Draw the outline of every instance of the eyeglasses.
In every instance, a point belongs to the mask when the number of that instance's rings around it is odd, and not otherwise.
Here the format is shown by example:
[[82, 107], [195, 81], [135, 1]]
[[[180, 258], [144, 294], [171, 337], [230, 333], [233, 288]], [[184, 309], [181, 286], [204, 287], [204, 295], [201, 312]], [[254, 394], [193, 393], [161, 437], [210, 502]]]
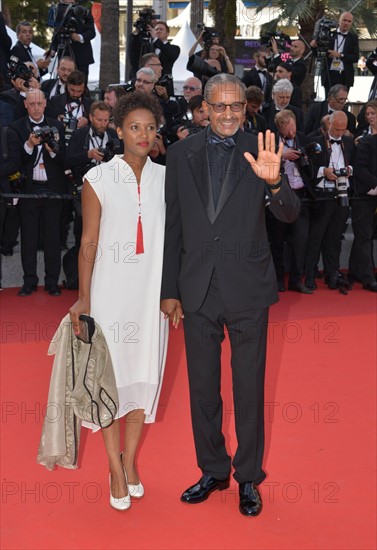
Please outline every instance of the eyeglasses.
[[154, 84], [154, 82], [150, 81], [143, 80], [143, 79], [138, 78], [137, 77], [136, 82], [146, 85]]
[[183, 91], [184, 90], [188, 91], [186, 90], [193, 91], [199, 90], [201, 89], [200, 87], [196, 87], [185, 85], [183, 87]]
[[348, 101], [348, 97], [344, 98], [340, 97], [341, 98], [335, 97], [336, 101], [338, 101], [340, 103], [346, 103]]
[[148, 63], [148, 65], [146, 65], [147, 67], [154, 66], [158, 66], [162, 67], [161, 63]]
[[235, 102], [231, 104], [219, 103], [211, 103], [207, 102], [207, 104], [211, 106], [216, 113], [221, 113], [225, 112], [227, 107], [230, 107], [231, 111], [234, 112], [238, 112], [242, 111], [246, 102], [244, 101], [242, 102]]

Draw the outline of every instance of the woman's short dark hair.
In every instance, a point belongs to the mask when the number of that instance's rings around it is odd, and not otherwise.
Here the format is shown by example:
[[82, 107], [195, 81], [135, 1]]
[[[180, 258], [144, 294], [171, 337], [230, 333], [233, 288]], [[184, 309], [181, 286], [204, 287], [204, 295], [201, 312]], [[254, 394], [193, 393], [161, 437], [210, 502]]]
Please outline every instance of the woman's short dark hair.
[[159, 125], [163, 115], [161, 106], [158, 100], [155, 96], [136, 91], [135, 92], [129, 93], [125, 96], [120, 98], [114, 108], [113, 115], [115, 126], [121, 128], [124, 120], [132, 111], [139, 109], [144, 109], [151, 112], [156, 122], [157, 127]]

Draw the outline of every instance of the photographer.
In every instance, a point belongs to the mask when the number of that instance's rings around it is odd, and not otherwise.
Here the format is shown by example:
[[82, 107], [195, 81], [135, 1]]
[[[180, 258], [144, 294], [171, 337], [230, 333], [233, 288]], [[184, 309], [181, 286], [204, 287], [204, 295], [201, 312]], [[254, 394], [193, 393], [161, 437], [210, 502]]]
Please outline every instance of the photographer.
[[169, 43], [168, 39], [169, 33], [169, 27], [165, 22], [157, 21], [157, 23], [149, 28], [149, 32], [152, 42], [152, 50], [158, 57], [162, 65], [162, 75], [172, 75], [173, 66], [180, 54], [180, 48], [177, 46]]
[[59, 61], [57, 71], [57, 78], [51, 78], [42, 82], [41, 88], [45, 95], [48, 100], [55, 96], [65, 93], [65, 88], [67, 81], [68, 76], [75, 70], [75, 64], [73, 59], [69, 57], [62, 57]]
[[187, 69], [193, 72], [195, 77], [199, 78], [204, 86], [209, 78], [218, 73], [234, 74], [234, 68], [223, 46], [219, 45], [219, 35], [215, 29], [210, 29], [206, 27], [201, 36], [204, 42], [203, 46], [203, 50], [195, 54], [196, 44], [189, 50], [189, 60], [187, 65]]
[[347, 117], [347, 131], [348, 135], [354, 134], [356, 127], [356, 119], [354, 115], [346, 109], [346, 105], [348, 98], [348, 92], [347, 87], [341, 84], [336, 84], [328, 90], [327, 100], [320, 102], [314, 102], [305, 116], [304, 125], [304, 130], [305, 134], [308, 134], [319, 129], [321, 120], [323, 116], [337, 112], [343, 111]]
[[290, 104], [302, 110], [302, 95], [300, 89], [297, 85], [293, 83], [292, 78], [292, 65], [288, 63], [279, 62], [275, 70], [274, 80], [277, 81], [282, 79], [286, 79], [290, 81], [293, 86], [293, 90], [292, 95], [290, 100]]
[[74, 0], [60, 0], [60, 4], [57, 5], [54, 22], [55, 33], [50, 48], [52, 58], [57, 52], [59, 58], [70, 55], [74, 58], [76, 69], [82, 72], [87, 76], [89, 72], [89, 65], [95, 63], [91, 44], [91, 40], [95, 38], [96, 34], [93, 18], [89, 8], [85, 8], [80, 5]]
[[301, 209], [298, 218], [291, 224], [284, 223], [270, 214], [267, 219], [272, 253], [277, 276], [278, 288], [280, 292], [285, 291], [284, 280], [285, 269], [284, 260], [284, 241], [289, 232], [291, 239], [291, 259], [289, 273], [288, 289], [305, 294], [312, 294], [313, 291], [309, 289], [303, 284], [304, 266], [309, 233], [310, 214], [311, 208], [309, 203], [304, 200], [313, 196], [312, 186], [313, 174], [313, 167], [310, 153], [313, 148], [307, 147], [308, 143], [304, 133], [297, 132], [295, 114], [291, 111], [286, 109], [277, 113], [275, 117], [275, 123], [278, 129], [278, 143], [283, 142], [282, 165], [290, 186], [301, 201]]
[[0, 99], [9, 105], [12, 111], [12, 120], [17, 120], [26, 115], [26, 111], [24, 102], [27, 92], [31, 89], [40, 89], [40, 83], [33, 75], [32, 70], [26, 66], [24, 62], [20, 61], [13, 55], [8, 64], [8, 75], [13, 88], [6, 90], [0, 94]]
[[346, 226], [346, 222], [349, 215], [348, 192], [350, 185], [349, 179], [353, 172], [352, 167], [355, 150], [353, 138], [345, 135], [347, 124], [347, 118], [345, 112], [337, 111], [330, 116], [330, 122], [328, 134], [317, 139], [322, 149], [322, 153], [312, 158], [317, 179], [317, 184], [314, 190], [317, 196], [327, 200], [319, 201], [317, 208], [313, 210], [307, 251], [305, 272], [306, 276], [306, 287], [316, 289], [314, 275], [321, 251], [324, 267], [324, 271], [329, 287], [334, 289], [340, 287], [344, 282], [344, 277], [339, 271], [339, 267], [341, 247], [341, 238]]
[[[358, 62], [359, 56], [359, 45], [358, 36], [350, 31], [353, 21], [353, 16], [350, 12], [345, 12], [340, 15], [339, 21], [339, 25], [335, 32], [331, 30], [331, 21], [325, 19], [319, 23], [317, 37], [316, 35], [310, 43], [314, 54], [320, 57], [323, 52], [325, 55], [321, 70], [321, 76], [322, 84], [325, 88], [327, 94], [330, 88], [336, 84], [344, 84], [348, 89], [354, 85], [354, 69], [353, 64]], [[320, 41], [324, 40], [324, 46]]]
[[38, 73], [39, 78], [40, 77], [47, 73], [47, 69], [50, 63], [51, 59], [46, 53], [45, 55], [45, 59], [41, 58], [37, 60], [33, 57], [32, 49], [30, 45], [33, 37], [33, 29], [30, 23], [26, 21], [22, 21], [16, 26], [17, 42], [10, 52], [10, 56], [14, 56], [18, 58], [20, 62], [32, 62]]
[[260, 113], [260, 109], [264, 101], [264, 96], [262, 91], [259, 87], [255, 86], [249, 86], [246, 90], [246, 110], [244, 126], [244, 130], [257, 136], [259, 132], [265, 133], [267, 128], [265, 119]]
[[168, 101], [169, 97], [174, 95], [174, 89], [173, 80], [170, 75], [163, 75], [163, 68], [160, 60], [155, 53], [148, 53], [143, 55], [140, 61], [140, 68], [149, 68], [153, 70], [157, 79], [154, 90], [159, 99], [164, 101]]
[[[62, 124], [55, 120], [45, 117], [46, 100], [42, 91], [38, 90], [32, 90], [27, 93], [25, 101], [27, 116], [11, 124], [9, 128], [9, 147], [17, 146], [21, 160], [20, 171], [26, 175], [26, 182], [23, 192], [39, 195], [44, 194], [66, 193], [66, 187], [64, 177], [64, 129]], [[28, 296], [37, 290], [38, 279], [37, 272], [37, 254], [39, 231], [43, 239], [45, 267], [45, 289], [51, 296], [59, 296], [61, 292], [58, 286], [61, 265], [60, 244], [60, 220], [62, 209], [62, 200], [27, 198], [19, 200], [21, 228], [21, 257], [24, 274], [24, 284], [18, 294], [22, 297]]]
[[303, 116], [302, 111], [290, 103], [293, 90], [293, 84], [287, 79], [280, 79], [274, 85], [272, 91], [272, 100], [269, 102], [264, 104], [261, 114], [266, 119], [267, 129], [271, 130], [272, 132], [277, 133], [277, 128], [275, 122], [275, 117], [278, 111], [285, 109], [291, 110], [295, 115], [297, 128], [299, 131], [303, 131]]
[[129, 77], [131, 79], [135, 78], [137, 72], [140, 67], [140, 61], [143, 55], [153, 51], [151, 40], [150, 31], [156, 24], [159, 17], [155, 15], [155, 11], [150, 8], [145, 8], [139, 12], [139, 18], [134, 25], [135, 28], [131, 35], [127, 46], [127, 50], [131, 66]]
[[252, 86], [256, 86], [262, 90], [264, 95], [264, 101], [268, 102], [271, 100], [271, 96], [273, 84], [273, 80], [272, 76], [268, 73], [267, 66], [267, 53], [266, 49], [260, 49], [254, 53], [253, 57], [255, 62], [255, 67], [252, 69], [244, 73], [242, 80], [247, 87]]
[[194, 96], [189, 102], [187, 112], [181, 117], [184, 118], [184, 123], [176, 127], [176, 137], [180, 140], [184, 139], [201, 131], [209, 125], [209, 120], [208, 111], [203, 106], [203, 96]]
[[[73, 172], [74, 187], [71, 192], [80, 192], [82, 184], [82, 178], [87, 171], [94, 166], [99, 165], [103, 162], [108, 162], [116, 154], [122, 154], [123, 148], [114, 129], [109, 128], [109, 123], [112, 110], [104, 101], [95, 101], [90, 107], [89, 119], [91, 125], [75, 130], [72, 135], [66, 152], [65, 167]], [[80, 242], [82, 230], [82, 219], [80, 214], [78, 217], [76, 209], [74, 228], [74, 233], [76, 240], [76, 245]]]
[[[285, 61], [286, 64], [290, 65], [292, 75], [291, 80], [293, 85], [300, 87], [305, 78], [307, 70], [306, 63], [304, 59], [305, 47], [305, 43], [301, 40], [296, 40], [291, 43], [289, 53], [291, 58]], [[271, 60], [277, 68], [282, 62], [281, 55], [279, 52], [275, 37], [271, 37], [271, 48], [274, 54]]]
[[90, 97], [85, 97], [86, 87], [86, 76], [83, 72], [75, 70], [67, 78], [65, 89], [65, 93], [53, 97], [49, 102], [46, 110], [47, 115], [62, 121], [65, 126], [66, 140], [67, 144], [73, 131], [88, 125], [89, 119], [89, 112], [90, 106], [93, 101]]

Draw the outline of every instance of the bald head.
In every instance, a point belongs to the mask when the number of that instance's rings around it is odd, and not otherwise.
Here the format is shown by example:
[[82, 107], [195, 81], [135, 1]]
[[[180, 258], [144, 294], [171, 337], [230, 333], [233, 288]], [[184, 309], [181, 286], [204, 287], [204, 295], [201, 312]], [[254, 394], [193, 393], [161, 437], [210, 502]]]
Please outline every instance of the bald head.
[[297, 59], [303, 56], [305, 51], [305, 46], [304, 42], [300, 40], [297, 40], [292, 42], [291, 46], [290, 53], [293, 59]]
[[345, 112], [341, 111], [337, 111], [330, 114], [329, 134], [334, 138], [338, 139], [342, 137], [346, 131], [347, 127], [348, 120]]
[[44, 94], [41, 90], [37, 90], [33, 89], [28, 92], [25, 99], [24, 104], [30, 118], [32, 118], [35, 122], [39, 122], [43, 118], [46, 105], [46, 100]]
[[351, 29], [353, 21], [353, 16], [350, 12], [345, 12], [340, 15], [339, 22], [339, 28], [342, 33], [346, 33]]

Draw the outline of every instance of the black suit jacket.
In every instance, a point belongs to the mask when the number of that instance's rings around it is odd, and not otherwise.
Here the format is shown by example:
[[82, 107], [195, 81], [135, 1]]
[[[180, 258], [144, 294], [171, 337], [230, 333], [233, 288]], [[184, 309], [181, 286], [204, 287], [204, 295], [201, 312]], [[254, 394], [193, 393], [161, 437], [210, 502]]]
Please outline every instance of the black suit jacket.
[[[263, 90], [259, 74], [256, 68], [254, 68], [249, 71], [245, 72], [243, 78], [240, 80], [244, 83], [246, 87], [252, 86], [256, 86]], [[273, 83], [273, 79], [271, 75], [266, 71], [264, 74], [266, 78], [266, 83], [264, 93], [264, 101], [266, 102], [270, 100], [272, 91]]]
[[[257, 156], [257, 138], [240, 130], [216, 210], [214, 206], [208, 172], [210, 168], [206, 159], [206, 130], [171, 146], [167, 152], [166, 187], [166, 222], [164, 260], [161, 299], [181, 298], [184, 310], [191, 312], [197, 311], [205, 298], [214, 268], [226, 309], [233, 312], [266, 307], [278, 300], [275, 269], [269, 247], [265, 223], [265, 207], [266, 183], [257, 177], [244, 157], [244, 151], [250, 151]], [[291, 222], [297, 217], [300, 208], [299, 201], [285, 181], [278, 193], [270, 198], [270, 209], [276, 217], [285, 222]]]
[[50, 95], [51, 92], [58, 79], [57, 78], [54, 78], [50, 79], [43, 81], [41, 85], [41, 89], [44, 93], [47, 100], [49, 99]]
[[[320, 154], [314, 155], [313, 160], [313, 164], [315, 173], [316, 181], [316, 185], [320, 182], [322, 178], [316, 178], [318, 170], [321, 166], [328, 167], [329, 165], [331, 152], [328, 148], [328, 143], [324, 136], [320, 136], [316, 141], [321, 145], [322, 151]], [[343, 136], [341, 142], [342, 140], [342, 148], [346, 165], [350, 165], [353, 166], [354, 157], [355, 153], [355, 146], [353, 138], [347, 136]], [[351, 181], [352, 183], [352, 178], [349, 179], [351, 185]]]
[[[46, 115], [56, 119], [61, 115], [65, 113], [65, 108], [67, 100], [67, 94], [66, 93], [56, 96], [52, 97], [47, 103], [46, 112], [45, 110]], [[93, 102], [92, 99], [85, 96], [82, 96], [81, 100], [84, 108], [84, 117], [89, 119], [89, 114], [90, 106]]]
[[[300, 58], [295, 61], [289, 59], [285, 62], [290, 65], [292, 69], [292, 75], [291, 80], [294, 85], [300, 87], [304, 80], [306, 75], [307, 69], [307, 64], [303, 58]], [[281, 62], [281, 55], [272, 58], [271, 60], [276, 68]]]
[[[12, 146], [17, 145], [20, 155], [22, 171], [26, 176], [25, 193], [34, 193], [33, 176], [33, 168], [36, 160], [38, 147], [35, 147], [32, 155], [27, 154], [24, 148], [24, 144], [28, 139], [31, 132], [31, 125], [28, 117], [24, 117], [9, 126], [9, 140]], [[48, 126], [57, 128], [59, 132], [60, 151], [53, 159], [43, 145], [42, 151], [43, 159], [48, 179], [48, 186], [51, 191], [58, 193], [66, 193], [66, 187], [64, 173], [64, 155], [65, 151], [64, 130], [64, 126], [59, 121], [45, 117]]]
[[[267, 129], [270, 129], [273, 133], [278, 133], [278, 130], [274, 121], [275, 116], [278, 112], [276, 109], [275, 104], [272, 99], [268, 104], [265, 104], [261, 112], [262, 116], [266, 119]], [[296, 127], [298, 131], [303, 131], [303, 114], [301, 110], [290, 104], [285, 108], [291, 110], [295, 114], [296, 118]]]
[[168, 42], [165, 44], [159, 39], [158, 39], [152, 43], [152, 50], [154, 53], [156, 49], [160, 50], [158, 56], [161, 62], [163, 68], [162, 75], [171, 75], [172, 73], [174, 63], [178, 58], [180, 54], [180, 49], [179, 47]]
[[[10, 56], [15, 56], [22, 62], [33, 62], [33, 60], [29, 54], [28, 50], [26, 49], [20, 41], [17, 41], [15, 45], [11, 50], [10, 52]], [[47, 73], [47, 69], [38, 69], [39, 71], [40, 76], [42, 76], [46, 74]]]
[[[77, 27], [77, 33], [83, 36], [84, 43], [82, 43], [72, 40], [70, 41], [76, 64], [76, 66], [85, 66], [95, 63], [91, 44], [91, 40], [95, 38], [96, 34], [94, 21], [90, 12], [83, 22], [80, 21]], [[52, 41], [51, 49], [58, 52], [59, 36], [56, 32]], [[68, 51], [66, 50], [63, 55], [69, 55]], [[61, 51], [62, 55], [63, 51]]]
[[[354, 69], [353, 64], [357, 62], [359, 58], [359, 41], [357, 35], [351, 32], [348, 32], [345, 38], [343, 52], [344, 56], [342, 60], [344, 65], [345, 79], [345, 85], [350, 88], [354, 83]], [[322, 83], [325, 87], [328, 83], [328, 79], [326, 66], [324, 63], [321, 75]], [[330, 40], [329, 50], [335, 49], [335, 39]], [[332, 58], [326, 57], [327, 67], [329, 71], [332, 62]]]
[[13, 88], [5, 91], [0, 94], [0, 99], [9, 105], [12, 111], [13, 115], [13, 120], [17, 120], [23, 117], [27, 114], [27, 111], [24, 104], [24, 97], [20, 94], [18, 90]]
[[[256, 135], [260, 132], [266, 133], [265, 132], [267, 128], [267, 127], [265, 118], [258, 113], [257, 113], [253, 116], [255, 116], [256, 126], [256, 128], [251, 127], [247, 128], [249, 127], [244, 128], [245, 132], [250, 133]], [[248, 124], [251, 119], [250, 115], [246, 115], [246, 125]], [[252, 122], [253, 126], [254, 122]]]
[[368, 191], [377, 187], [377, 134], [364, 137], [360, 140], [356, 147], [356, 151], [354, 163], [354, 170], [353, 187], [358, 195], [363, 195], [368, 193]]
[[[66, 168], [84, 168], [87, 164], [90, 168], [90, 160], [87, 155], [89, 148], [89, 134], [90, 126], [86, 126], [73, 132], [66, 151], [65, 160], [65, 164]], [[109, 128], [106, 131], [109, 137], [112, 138], [119, 139], [115, 129]], [[117, 154], [123, 153], [123, 141], [121, 141], [122, 149]]]
[[[327, 115], [329, 109], [327, 101], [323, 101], [321, 102], [314, 102], [306, 114], [304, 122], [304, 131], [306, 135], [320, 128], [320, 122], [323, 116]], [[356, 125], [356, 119], [354, 115], [345, 109], [343, 110], [347, 116], [348, 121], [347, 125], [347, 129], [353, 134], [355, 133]]]

